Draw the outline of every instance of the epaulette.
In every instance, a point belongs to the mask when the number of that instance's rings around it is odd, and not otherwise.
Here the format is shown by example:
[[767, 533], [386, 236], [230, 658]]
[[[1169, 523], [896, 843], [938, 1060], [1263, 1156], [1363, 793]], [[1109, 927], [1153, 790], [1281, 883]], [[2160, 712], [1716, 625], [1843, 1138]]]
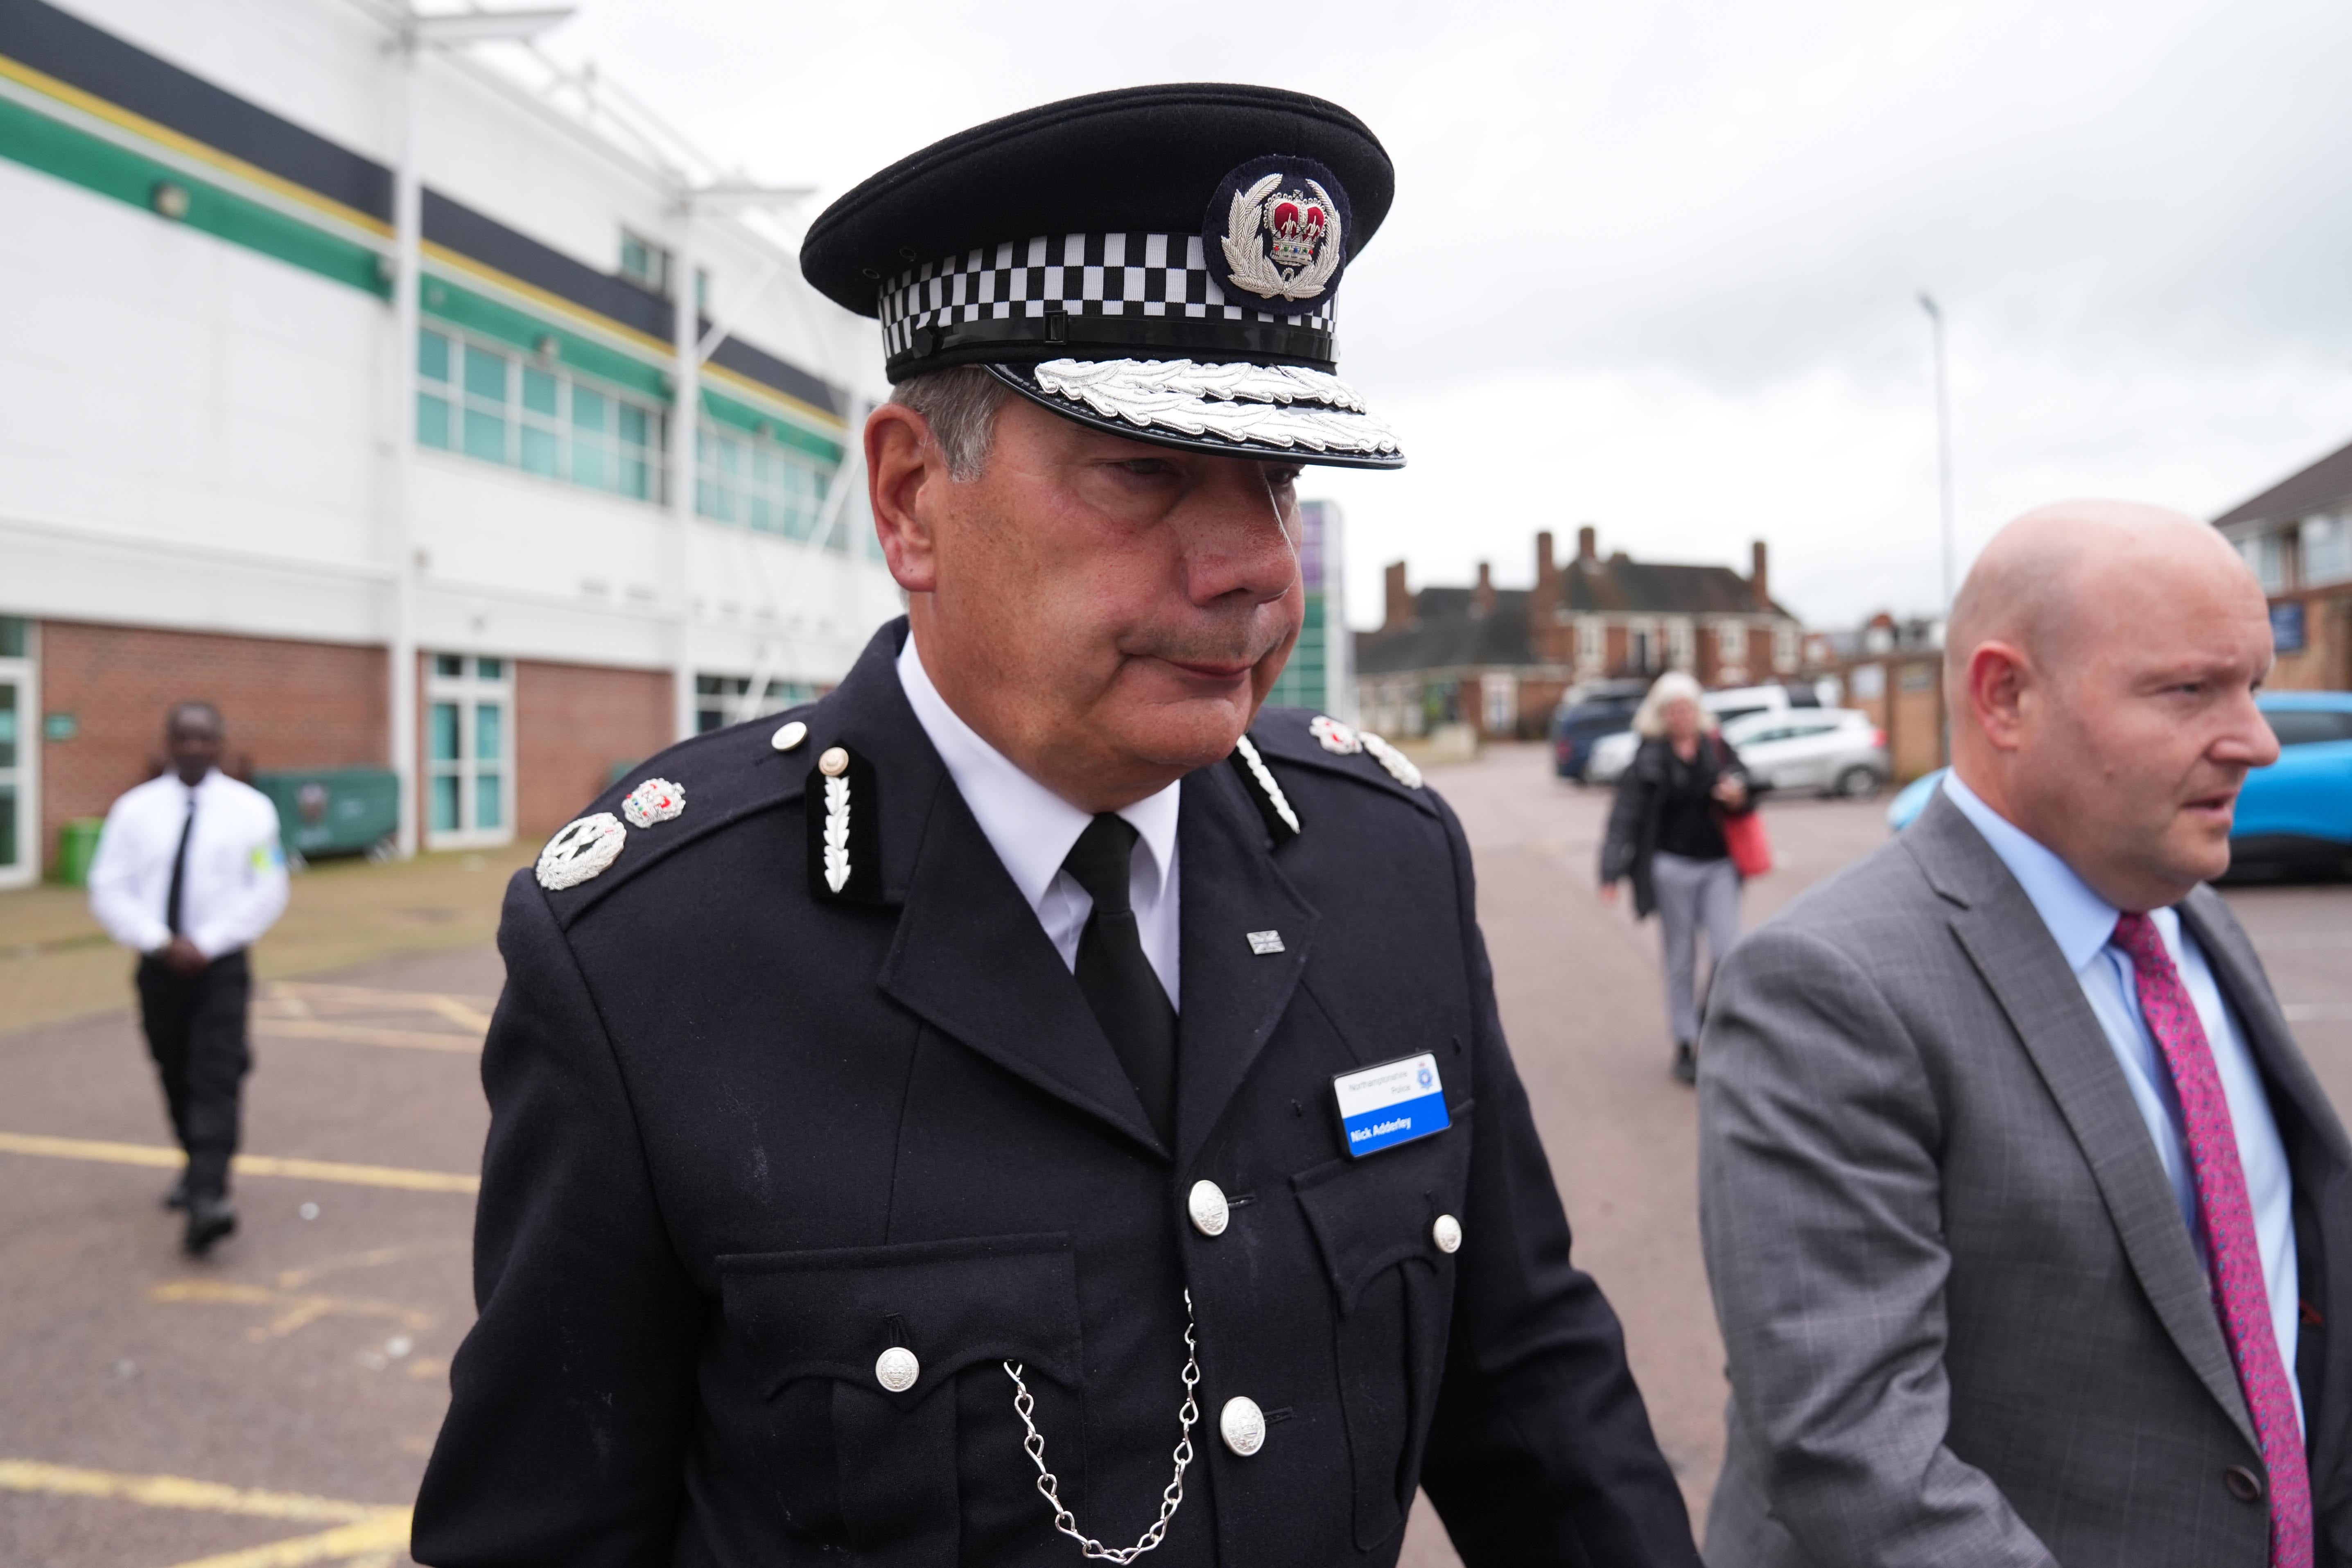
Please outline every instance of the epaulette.
[[678, 742], [626, 772], [583, 814], [551, 836], [539, 856], [534, 875], [560, 924], [567, 927], [590, 908], [656, 862], [740, 818], [790, 800], [805, 789], [808, 759], [791, 754], [803, 748], [814, 704]]
[[1419, 768], [1391, 742], [1312, 710], [1272, 707], [1261, 710], [1247, 736], [1261, 760], [1304, 766], [1346, 777], [1404, 799], [1433, 816], [1438, 814]]

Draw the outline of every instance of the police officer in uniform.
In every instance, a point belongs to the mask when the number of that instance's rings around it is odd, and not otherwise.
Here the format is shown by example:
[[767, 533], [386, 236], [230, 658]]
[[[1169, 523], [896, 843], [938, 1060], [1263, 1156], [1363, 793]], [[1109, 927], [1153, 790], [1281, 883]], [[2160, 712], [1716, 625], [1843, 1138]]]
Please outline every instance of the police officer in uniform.
[[417, 1502], [414, 1555], [427, 1565], [1079, 1563], [1389, 1564], [1417, 1486], [1427, 1489], [1467, 1563], [1696, 1564], [1683, 1501], [1654, 1440], [1611, 1308], [1582, 1272], [1499, 1025], [1460, 825], [1407, 760], [1376, 737], [1317, 714], [1260, 708], [1302, 625], [1294, 480], [1302, 463], [1398, 467], [1395, 437], [1333, 374], [1335, 295], [1391, 202], [1392, 167], [1369, 129], [1329, 102], [1261, 87], [1175, 86], [1109, 92], [1020, 113], [927, 148], [844, 196], [808, 234], [803, 269], [829, 298], [881, 320], [894, 395], [863, 433], [876, 525], [910, 614], [880, 630], [839, 689], [808, 710], [682, 742], [560, 833], [509, 894], [499, 939], [509, 976], [483, 1057], [492, 1119], [477, 1231], [478, 1321], [454, 1363], [454, 1401]]

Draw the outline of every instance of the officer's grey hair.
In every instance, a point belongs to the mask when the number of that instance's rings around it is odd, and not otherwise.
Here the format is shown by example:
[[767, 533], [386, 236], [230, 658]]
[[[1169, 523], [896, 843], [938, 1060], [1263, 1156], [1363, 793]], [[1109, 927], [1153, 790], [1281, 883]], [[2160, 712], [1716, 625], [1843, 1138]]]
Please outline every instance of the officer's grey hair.
[[968, 483], [983, 471], [991, 450], [997, 416], [1013, 392], [1006, 384], [980, 365], [967, 365], [922, 373], [893, 384], [891, 400], [922, 415], [948, 463], [952, 479]]

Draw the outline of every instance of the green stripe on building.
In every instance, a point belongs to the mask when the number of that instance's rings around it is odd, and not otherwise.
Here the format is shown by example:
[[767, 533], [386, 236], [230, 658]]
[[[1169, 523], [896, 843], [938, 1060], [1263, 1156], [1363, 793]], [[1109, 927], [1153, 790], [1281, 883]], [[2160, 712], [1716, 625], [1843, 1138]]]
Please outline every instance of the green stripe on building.
[[40, 113], [9, 98], [0, 98], [0, 157], [149, 212], [156, 211], [158, 187], [168, 184], [186, 193], [187, 209], [178, 223], [381, 298], [389, 298], [389, 287], [373, 247], [324, 231], [265, 205]]

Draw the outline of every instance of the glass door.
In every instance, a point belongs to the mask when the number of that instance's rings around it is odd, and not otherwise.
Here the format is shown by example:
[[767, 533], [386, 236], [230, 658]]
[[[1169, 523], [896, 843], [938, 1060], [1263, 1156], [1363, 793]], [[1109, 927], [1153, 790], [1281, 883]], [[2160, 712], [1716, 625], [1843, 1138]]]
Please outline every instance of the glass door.
[[437, 653], [431, 657], [425, 718], [426, 845], [436, 848], [480, 847], [508, 843], [513, 838], [512, 666], [509, 659]]
[[37, 879], [39, 857], [37, 826], [37, 703], [27, 623], [18, 617], [0, 616], [0, 888], [26, 885]]

